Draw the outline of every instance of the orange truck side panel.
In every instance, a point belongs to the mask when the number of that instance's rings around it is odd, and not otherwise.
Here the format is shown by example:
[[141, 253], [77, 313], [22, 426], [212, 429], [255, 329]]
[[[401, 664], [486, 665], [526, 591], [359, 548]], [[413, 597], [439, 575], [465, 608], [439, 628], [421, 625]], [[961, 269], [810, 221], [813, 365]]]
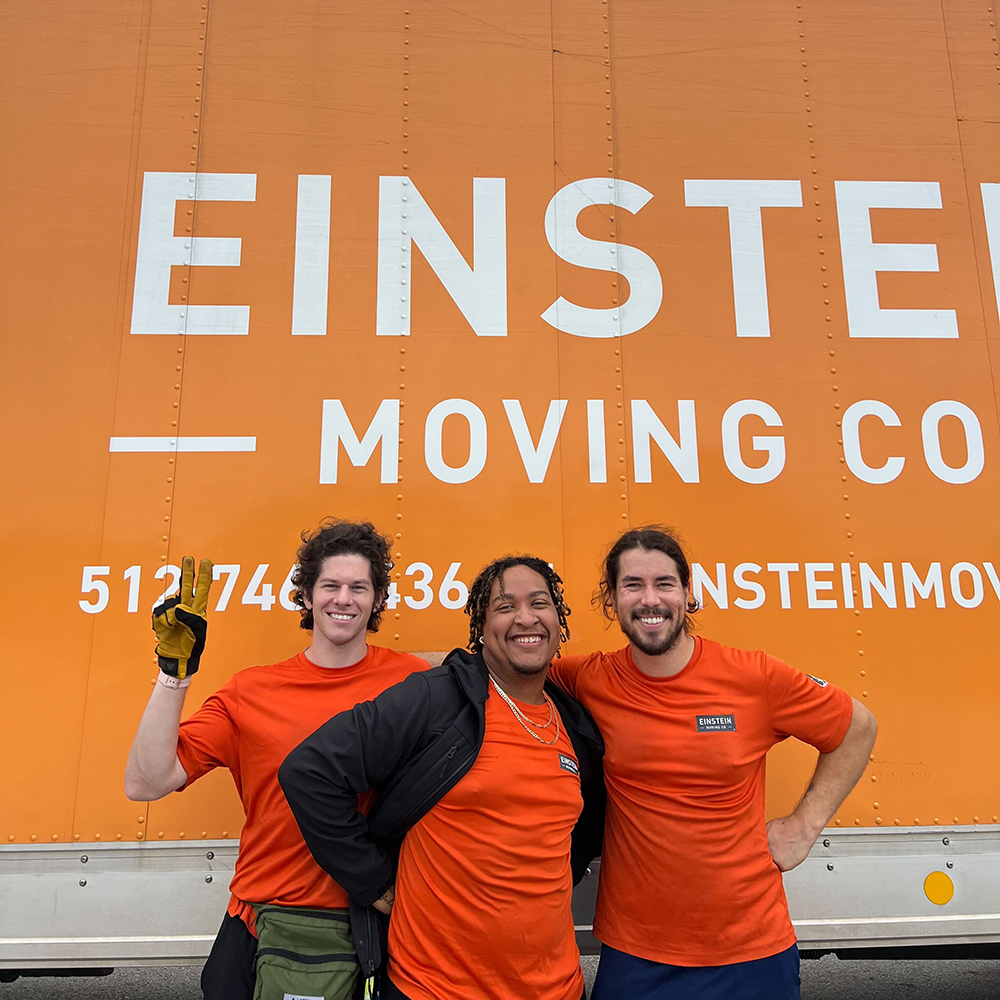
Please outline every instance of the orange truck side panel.
[[[835, 818], [843, 826], [995, 823], [1000, 809], [1000, 762], [992, 747], [1000, 696], [994, 644], [1000, 622], [997, 381], [998, 317], [982, 184], [1000, 184], [996, 32], [986, 7], [968, 2], [672, 3], [580, 0], [332, 5], [209, 0], [148, 0], [140, 5], [53, 2], [8, 13], [3, 118], [5, 324], [3, 550], [0, 600], [4, 711], [0, 843], [236, 837], [243, 815], [226, 774], [147, 807], [126, 801], [121, 786], [125, 755], [155, 673], [148, 613], [184, 553], [240, 567], [225, 610], [212, 610], [207, 658], [187, 697], [189, 711], [237, 669], [283, 658], [306, 643], [283, 589], [301, 530], [329, 515], [371, 519], [393, 536], [397, 598], [376, 641], [400, 649], [447, 649], [466, 642], [461, 589], [492, 556], [526, 550], [550, 559], [567, 580], [574, 652], [623, 642], [589, 606], [602, 550], [622, 528], [655, 520], [678, 526], [708, 581], [698, 628], [730, 644], [763, 648], [844, 687], [876, 712], [881, 730], [871, 768]], [[859, 337], [841, 237], [853, 191], [843, 181], [938, 184], [941, 208], [871, 208], [874, 244], [934, 244], [939, 269], [880, 269], [878, 305], [957, 323], [958, 337]], [[252, 200], [176, 199], [174, 237], [241, 240], [238, 267], [212, 256], [174, 264], [161, 306], [179, 325], [156, 335], [132, 329], [144, 199], [154, 174], [171, 174], [190, 193], [211, 191], [211, 175], [253, 175]], [[475, 209], [503, 178], [507, 335], [482, 335], [468, 315], [476, 299], [450, 290], [429, 257], [416, 203], [421, 197], [478, 278], [491, 266]], [[731, 236], [742, 221], [685, 181], [786, 181], [781, 202], [760, 208], [768, 335], [739, 336]], [[325, 335], [292, 335], [300, 176], [331, 179]], [[382, 473], [384, 438], [363, 463], [335, 443], [337, 482], [323, 482], [324, 401], [338, 400], [360, 440], [385, 400], [399, 401], [397, 482]], [[379, 281], [401, 280], [392, 260], [379, 276], [380, 178], [403, 178], [410, 195], [389, 236], [417, 240], [390, 319], [410, 335], [376, 335]], [[577, 265], [563, 231], [549, 243], [545, 220], [554, 198], [584, 182], [588, 194], [571, 230], [605, 246], [602, 269]], [[898, 415], [898, 428], [866, 415], [858, 429], [867, 466], [905, 459], [891, 482], [864, 482], [845, 451], [844, 413], [859, 400], [881, 401]], [[785, 744], [771, 756], [769, 813], [789, 810], [806, 782], [812, 751]], [[254, 437], [250, 452], [111, 451], [113, 438]], [[928, 408], [941, 400], [963, 403], [982, 432], [983, 469], [966, 483], [939, 475], [974, 464], [976, 444], [953, 411], [922, 432]], [[562, 331], [541, 317], [558, 299], [602, 314], [617, 336]], [[195, 334], [195, 306], [250, 306], [247, 334]], [[762, 467], [780, 437], [785, 465], [767, 482], [744, 482], [733, 471], [733, 441], [750, 469]], [[768, 403], [782, 423], [745, 416], [724, 448], [724, 415], [741, 399]], [[475, 458], [478, 420], [486, 425], [484, 466], [466, 482], [441, 480]], [[634, 332], [622, 329], [654, 292], [658, 273], [663, 299]], [[468, 401], [438, 429], [428, 414], [446, 400]], [[645, 475], [642, 452], [651, 410], [659, 422]], [[924, 582], [940, 563], [941, 590], [913, 591], [913, 572]], [[550, 456], [543, 445], [549, 420], [559, 425]], [[99, 585], [81, 590], [85, 566]]]

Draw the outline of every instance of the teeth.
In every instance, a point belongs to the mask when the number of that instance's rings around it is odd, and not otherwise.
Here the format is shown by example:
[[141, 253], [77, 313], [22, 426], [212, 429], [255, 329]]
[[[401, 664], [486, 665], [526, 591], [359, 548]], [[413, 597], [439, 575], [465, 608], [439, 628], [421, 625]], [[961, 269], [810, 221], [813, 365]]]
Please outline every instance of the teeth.
[[640, 617], [640, 621], [648, 625], [656, 625], [661, 624], [665, 621], [665, 617], [661, 616], [649, 617]]
[[342, 621], [348, 621], [352, 620], [355, 616], [351, 614], [340, 614], [331, 612], [327, 614], [335, 620]]
[[516, 643], [525, 645], [542, 643], [542, 638], [538, 636], [524, 636], [520, 637], [515, 637], [512, 641]]

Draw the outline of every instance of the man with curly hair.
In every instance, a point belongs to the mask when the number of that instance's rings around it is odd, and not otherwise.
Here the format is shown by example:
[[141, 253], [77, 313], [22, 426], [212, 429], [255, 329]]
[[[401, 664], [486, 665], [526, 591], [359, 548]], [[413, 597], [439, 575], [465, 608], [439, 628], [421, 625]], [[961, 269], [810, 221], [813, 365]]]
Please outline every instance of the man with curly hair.
[[[678, 539], [666, 529], [651, 525], [624, 532], [606, 554], [597, 602], [609, 620], [616, 620], [629, 643], [615, 652], [566, 657], [552, 666], [553, 679], [592, 711], [607, 740], [608, 813], [594, 931], [603, 946], [593, 1000], [799, 1000], [799, 959], [780, 874], [800, 864], [867, 764], [877, 728], [872, 714], [844, 691], [763, 652], [734, 649], [691, 633], [691, 616], [699, 607], [692, 598], [690, 566]], [[813, 778], [794, 812], [764, 824], [765, 755], [772, 746], [793, 735], [821, 751]]]
[[235, 674], [184, 722], [180, 722], [186, 691], [204, 648], [212, 564], [204, 559], [193, 595], [194, 560], [184, 558], [181, 591], [153, 612], [160, 672], [131, 748], [125, 774], [126, 795], [136, 801], [151, 801], [184, 789], [217, 766], [231, 770], [246, 813], [228, 909], [201, 978], [206, 1000], [251, 1000], [255, 990], [257, 948], [256, 909], [263, 904], [346, 912], [348, 895], [313, 861], [278, 785], [277, 770], [288, 751], [329, 717], [373, 697], [428, 664], [420, 658], [368, 644], [368, 635], [378, 631], [387, 598], [391, 565], [389, 542], [370, 524], [330, 519], [303, 536], [293, 580], [302, 629], [312, 633], [309, 647], [281, 663], [248, 668]]
[[[572, 886], [600, 850], [605, 796], [602, 771], [603, 742], [593, 720], [578, 703], [547, 681], [548, 665], [569, 633], [561, 580], [544, 559], [511, 555], [489, 564], [472, 584], [466, 610], [470, 617], [469, 650], [454, 649], [439, 668], [413, 675], [373, 700], [332, 719], [289, 755], [278, 776], [304, 837], [318, 862], [349, 892], [354, 908], [393, 914], [388, 931], [388, 971], [381, 984], [382, 1000], [511, 1000], [581, 1000], [584, 990], [571, 910]], [[368, 816], [358, 809], [358, 795], [371, 786], [379, 790]], [[361, 958], [364, 975], [374, 974], [381, 957], [375, 949]]]

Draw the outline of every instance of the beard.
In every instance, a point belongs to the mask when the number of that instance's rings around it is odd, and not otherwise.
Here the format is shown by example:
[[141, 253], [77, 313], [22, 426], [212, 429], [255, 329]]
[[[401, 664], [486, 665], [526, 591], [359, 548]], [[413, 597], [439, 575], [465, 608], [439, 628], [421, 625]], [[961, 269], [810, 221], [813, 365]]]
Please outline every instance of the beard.
[[671, 651], [686, 632], [686, 624], [683, 617], [673, 620], [667, 615], [666, 631], [657, 636], [651, 636], [643, 632], [635, 619], [644, 614], [664, 614], [663, 610], [636, 609], [626, 621], [619, 620], [620, 629], [633, 645], [647, 656], [661, 656]]
[[525, 677], [533, 677], [547, 670], [551, 662], [550, 658], [536, 664], [524, 664], [508, 661], [508, 665], [513, 672]]

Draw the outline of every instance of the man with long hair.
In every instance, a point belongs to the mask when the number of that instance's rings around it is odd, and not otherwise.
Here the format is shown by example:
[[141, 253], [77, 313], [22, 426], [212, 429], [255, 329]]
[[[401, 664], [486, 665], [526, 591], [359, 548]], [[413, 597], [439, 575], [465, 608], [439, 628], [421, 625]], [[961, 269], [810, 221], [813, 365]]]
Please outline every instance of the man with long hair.
[[[614, 652], [564, 658], [552, 665], [551, 676], [592, 712], [607, 742], [608, 811], [594, 930], [603, 946], [593, 1000], [798, 1000], [798, 955], [780, 874], [799, 865], [866, 767], [877, 729], [872, 713], [847, 693], [768, 654], [730, 648], [691, 633], [691, 615], [696, 612], [689, 563], [676, 536], [656, 525], [627, 531], [613, 545], [605, 558], [597, 602], [610, 621], [616, 619], [629, 644]], [[764, 799], [765, 756], [769, 748], [792, 735], [820, 750], [816, 771], [794, 812], [765, 824]]]
[[[181, 590], [153, 612], [160, 672], [130, 750], [125, 775], [126, 795], [135, 801], [150, 801], [184, 789], [217, 766], [231, 770], [246, 814], [228, 909], [201, 978], [206, 1000], [251, 1000], [258, 975], [258, 911], [267, 905], [270, 922], [278, 920], [272, 906], [314, 909], [342, 914], [345, 953], [352, 950], [346, 915], [348, 895], [313, 861], [278, 785], [277, 770], [289, 750], [327, 718], [373, 696], [429, 664], [417, 657], [367, 644], [368, 635], [378, 631], [388, 594], [391, 563], [388, 540], [370, 524], [330, 519], [302, 538], [293, 580], [301, 627], [312, 634], [309, 648], [280, 663], [249, 668], [236, 673], [185, 722], [180, 721], [187, 688], [198, 669], [205, 642], [212, 563], [202, 559], [197, 586], [193, 587], [194, 559], [184, 557]], [[357, 977], [356, 961], [339, 978], [348, 996]]]
[[[470, 625], [468, 650], [454, 649], [439, 668], [414, 675], [375, 699], [331, 720], [289, 755], [278, 776], [306, 841], [320, 865], [348, 890], [355, 905], [393, 912], [388, 934], [388, 969], [381, 988], [382, 1000], [580, 1000], [584, 990], [571, 910], [572, 887], [600, 849], [605, 797], [601, 763], [604, 746], [592, 719], [573, 699], [547, 681], [548, 666], [569, 632], [560, 578], [542, 558], [512, 555], [487, 565], [472, 585], [466, 609]], [[357, 807], [358, 795], [370, 786], [380, 790], [367, 817]]]

